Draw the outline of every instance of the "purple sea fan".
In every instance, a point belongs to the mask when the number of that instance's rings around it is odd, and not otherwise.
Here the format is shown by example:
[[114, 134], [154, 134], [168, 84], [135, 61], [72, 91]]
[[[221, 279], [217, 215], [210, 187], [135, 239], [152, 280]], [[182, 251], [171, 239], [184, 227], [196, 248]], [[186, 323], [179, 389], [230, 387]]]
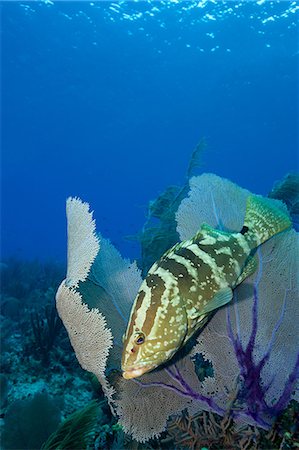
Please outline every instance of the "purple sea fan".
[[230, 405], [232, 415], [238, 419], [267, 428], [279, 412], [284, 409], [295, 392], [295, 384], [298, 377], [298, 333], [297, 329], [298, 317], [298, 281], [294, 270], [296, 254], [298, 250], [298, 238], [293, 230], [282, 236], [278, 236], [264, 245], [260, 253], [260, 265], [259, 272], [236, 290], [232, 304], [217, 313], [198, 338], [198, 343], [191, 353], [202, 353], [204, 357], [212, 362], [215, 377], [205, 379], [201, 391], [204, 395], [212, 396], [217, 405], [226, 409]]
[[[167, 416], [178, 413], [186, 407], [191, 416], [202, 410], [212, 411], [222, 415], [230, 413], [236, 420], [268, 428], [276, 416], [288, 403], [294, 395], [297, 366], [298, 281], [297, 274], [298, 235], [293, 229], [268, 241], [259, 251], [259, 270], [235, 290], [234, 300], [229, 306], [218, 310], [204, 330], [200, 333], [197, 344], [191, 352], [175, 363], [171, 361], [164, 370], [147, 374], [136, 380], [122, 381], [118, 407], [121, 422], [127, 432], [132, 434], [135, 439], [142, 441], [158, 435], [165, 428]], [[187, 239], [194, 235], [203, 222], [223, 228], [236, 231], [242, 228], [247, 198], [250, 193], [229, 181], [210, 174], [205, 174], [190, 180], [191, 189], [188, 197], [182, 203], [177, 213], [178, 229], [182, 239]], [[200, 383], [197, 377], [193, 360], [199, 352], [212, 363], [214, 375]], [[159, 411], [155, 407], [159, 398], [164, 399], [159, 404]], [[282, 203], [276, 202], [277, 206], [285, 208]]]
[[[295, 385], [298, 378], [298, 325], [299, 321], [298, 310], [298, 235], [293, 229], [273, 238], [262, 246], [258, 253], [259, 259], [259, 270], [236, 289], [233, 302], [225, 308], [220, 309], [198, 337], [198, 343], [192, 352], [193, 355], [200, 353], [213, 364], [214, 376], [205, 379], [200, 392], [207, 397], [212, 397], [217, 406], [226, 410], [230, 408], [232, 414], [237, 420], [241, 420], [267, 428], [279, 412], [286, 407], [292, 397], [296, 398]], [[191, 190], [188, 198], [184, 200], [178, 213], [179, 229], [184, 239], [193, 233], [191, 226], [184, 235], [187, 211], [195, 229], [203, 220], [227, 228], [237, 230], [241, 228], [242, 215], [239, 211], [244, 211], [248, 193], [227, 180], [223, 180], [213, 175], [204, 175], [191, 181]], [[211, 208], [203, 208], [204, 198], [210, 198]], [[198, 210], [193, 206], [199, 203], [203, 206]], [[203, 409], [214, 409], [202, 404]], [[206, 190], [207, 183], [211, 188]], [[233, 208], [230, 203], [233, 197]]]

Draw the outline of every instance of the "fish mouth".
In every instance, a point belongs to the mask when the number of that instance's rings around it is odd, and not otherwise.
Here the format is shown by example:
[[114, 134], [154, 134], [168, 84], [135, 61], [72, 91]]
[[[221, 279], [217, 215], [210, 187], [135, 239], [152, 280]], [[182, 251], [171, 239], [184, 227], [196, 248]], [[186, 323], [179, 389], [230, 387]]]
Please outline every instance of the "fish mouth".
[[145, 373], [155, 368], [155, 365], [143, 365], [145, 366], [134, 368], [130, 368], [124, 371], [123, 372], [122, 376], [126, 379], [131, 379], [139, 377]]

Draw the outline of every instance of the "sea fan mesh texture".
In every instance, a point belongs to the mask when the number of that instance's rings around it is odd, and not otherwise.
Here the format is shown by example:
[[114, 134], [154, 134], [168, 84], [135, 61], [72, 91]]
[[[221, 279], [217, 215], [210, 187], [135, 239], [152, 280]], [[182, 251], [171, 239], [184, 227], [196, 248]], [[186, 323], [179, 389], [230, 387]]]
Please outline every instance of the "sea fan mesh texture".
[[213, 174], [205, 174], [190, 179], [190, 190], [188, 196], [181, 203], [176, 214], [177, 228], [181, 240], [185, 240], [190, 238], [195, 235], [202, 223], [206, 223], [214, 227], [221, 227], [224, 225], [229, 230], [238, 231], [242, 228], [246, 205], [246, 200], [250, 192], [239, 187], [231, 181], [221, 178]]
[[112, 345], [112, 334], [106, 325], [106, 319], [98, 309], [90, 308], [84, 303], [81, 295], [76, 289], [79, 283], [86, 280], [92, 264], [99, 250], [99, 240], [95, 233], [95, 223], [89, 210], [89, 205], [76, 198], [68, 198], [67, 203], [68, 235], [68, 256], [67, 279], [62, 282], [56, 294], [56, 303], [58, 312], [68, 332], [71, 343], [75, 351], [78, 360], [82, 368], [95, 374], [100, 382], [112, 406], [112, 395], [114, 391], [105, 378], [105, 371], [108, 355]]
[[[238, 334], [245, 346], [252, 330], [253, 290], [258, 274], [254, 274], [235, 290], [235, 297], [230, 306], [219, 309], [198, 338], [198, 342], [191, 352], [177, 357], [176, 361], [164, 368], [144, 375], [136, 380], [120, 380], [115, 384], [117, 412], [125, 431], [141, 442], [157, 436], [165, 429], [168, 417], [187, 408], [191, 416], [202, 409], [225, 413], [236, 392], [237, 380], [240, 372], [234, 348], [229, 336], [227, 325], [231, 322], [234, 335]], [[69, 236], [69, 249], [73, 249], [69, 255], [71, 267], [68, 271], [68, 281], [73, 285], [79, 284], [79, 291], [62, 284], [57, 295], [58, 310], [67, 328], [78, 358], [83, 367], [97, 375], [110, 399], [112, 390], [103, 377], [112, 335], [106, 326], [105, 315], [114, 335], [114, 348], [120, 337], [120, 331], [125, 322], [141, 281], [141, 277], [137, 267], [122, 259], [109, 241], [101, 240], [101, 251], [95, 260], [99, 244], [94, 232], [94, 223], [88, 211], [77, 213], [74, 202], [71, 206], [71, 220], [76, 216], [86, 224], [74, 223], [69, 229], [69, 233], [74, 232], [77, 237]], [[255, 364], [271, 346], [270, 356], [262, 371], [261, 378], [265, 386], [272, 382], [265, 397], [269, 404], [279, 398], [289, 375], [295, 364], [298, 336], [297, 326], [298, 318], [298, 293], [297, 266], [298, 236], [292, 229], [275, 237], [261, 247], [259, 268], [261, 277], [257, 286], [258, 300], [258, 324], [254, 358]], [[228, 181], [211, 174], [206, 174], [191, 179], [189, 196], [182, 201], [176, 216], [181, 239], [188, 239], [196, 233], [203, 222], [230, 230], [241, 230], [243, 223], [247, 198], [250, 193]], [[199, 352], [213, 363], [214, 376], [207, 378], [201, 383], [198, 378], [193, 359]], [[84, 255], [84, 264], [78, 264], [79, 255]], [[82, 301], [101, 310], [90, 310]], [[116, 360], [120, 355], [121, 345], [115, 354]], [[86, 239], [80, 240], [80, 228]], [[79, 209], [82, 209], [81, 201], [77, 200]], [[285, 209], [281, 202], [277, 202], [280, 208]], [[175, 377], [175, 373], [179, 374], [181, 382]], [[252, 419], [245, 417], [247, 423]]]
[[95, 233], [95, 221], [92, 217], [92, 214], [89, 210], [89, 203], [83, 203], [79, 198], [69, 198], [66, 205], [67, 219], [68, 251], [68, 261], [66, 283], [67, 286], [78, 286], [79, 281], [84, 281], [88, 274], [91, 266], [99, 251], [99, 240]]
[[[298, 308], [298, 235], [293, 229], [274, 237], [262, 246], [260, 252], [260, 263], [261, 278], [258, 288], [258, 330], [254, 352], [255, 362], [259, 361], [267, 350], [273, 336], [273, 346], [269, 359], [262, 372], [262, 380], [265, 386], [272, 381], [271, 385], [266, 395], [266, 400], [273, 402], [279, 398], [296, 361], [299, 335], [297, 325], [299, 323]], [[199, 336], [197, 346], [193, 349], [192, 354], [201, 353], [212, 362], [215, 376], [204, 381], [201, 392], [205, 395], [213, 397], [217, 404], [224, 407], [233, 394], [239, 372], [235, 353], [227, 332], [227, 313], [229, 309], [234, 333], [238, 333], [245, 347], [248, 342], [252, 326], [253, 287], [258, 274], [253, 274], [235, 290], [234, 301], [225, 308], [221, 308], [215, 315]], [[242, 219], [245, 213], [246, 199], [249, 193], [230, 182], [209, 173], [191, 180], [189, 197], [183, 200], [177, 214], [178, 228], [181, 238], [187, 239], [194, 235], [203, 221], [216, 226], [218, 222], [227, 229], [238, 230], [242, 228]], [[274, 201], [282, 209], [286, 208], [281, 202]], [[275, 334], [274, 330], [280, 320], [280, 326]], [[209, 409], [203, 403], [203, 409]]]
[[56, 303], [58, 312], [68, 332], [69, 337], [77, 358], [82, 368], [94, 374], [99, 380], [108, 399], [112, 401], [113, 388], [109, 386], [104, 374], [108, 357], [109, 351], [112, 346], [112, 333], [106, 326], [106, 321], [104, 316], [96, 309], [90, 310], [87, 305], [82, 302], [81, 295], [73, 288], [67, 287], [63, 281], [58, 290], [56, 297]]
[[142, 281], [141, 274], [135, 262], [132, 263], [128, 260], [123, 259], [120, 254], [110, 242], [110, 241], [101, 237], [101, 249], [92, 266], [88, 277], [84, 283], [80, 283], [79, 289], [85, 303], [92, 307], [98, 308], [104, 315], [108, 326], [111, 330], [113, 335], [113, 347], [110, 352], [108, 364], [109, 368], [120, 369], [121, 356], [123, 344], [122, 343], [122, 337], [126, 328], [131, 307]]
[[142, 282], [141, 271], [139, 270], [135, 261], [131, 263], [128, 259], [123, 259], [118, 251], [111, 243], [108, 239], [101, 238], [101, 250], [96, 258], [88, 278], [96, 284], [99, 284], [108, 292], [112, 299], [113, 303], [118, 310], [126, 326], [129, 316], [132, 304]]
[[[265, 243], [261, 251], [262, 276], [258, 288], [258, 330], [253, 354], [255, 363], [259, 362], [267, 351], [273, 337], [273, 345], [270, 356], [261, 373], [261, 380], [264, 386], [271, 383], [265, 397], [269, 405], [279, 399], [289, 375], [295, 366], [297, 353], [299, 335], [297, 326], [299, 322], [298, 305], [298, 278], [295, 270], [298, 251], [298, 238], [296, 231], [292, 230]], [[227, 333], [227, 316], [228, 310], [234, 333], [238, 333], [245, 348], [248, 342], [252, 328], [253, 286], [257, 275], [253, 275], [236, 289], [233, 302], [225, 308], [220, 309], [198, 337], [198, 345], [192, 350], [192, 354], [200, 353], [213, 364], [214, 377], [204, 380], [201, 391], [205, 395], [212, 396], [219, 406], [225, 407], [229, 401], [234, 392], [239, 371], [237, 359], [231, 342]], [[277, 332], [273, 333], [281, 318], [281, 322]], [[203, 409], [207, 409], [205, 405], [202, 405]]]
[[[165, 370], [161, 370], [143, 375], [139, 380], [126, 380], [122, 379], [119, 386], [120, 390], [120, 395], [117, 412], [120, 418], [120, 422], [126, 432], [139, 442], [144, 442], [152, 438], [157, 437], [166, 429], [167, 420], [170, 415], [177, 414], [187, 407], [191, 405], [192, 401], [190, 397], [186, 397], [166, 387], [168, 385], [180, 387]], [[186, 380], [191, 382], [191, 386], [196, 390], [200, 390], [200, 383], [194, 372], [194, 367], [189, 355], [179, 361], [177, 365]], [[158, 382], [158, 385], [153, 384]], [[164, 386], [159, 385], [160, 383]]]

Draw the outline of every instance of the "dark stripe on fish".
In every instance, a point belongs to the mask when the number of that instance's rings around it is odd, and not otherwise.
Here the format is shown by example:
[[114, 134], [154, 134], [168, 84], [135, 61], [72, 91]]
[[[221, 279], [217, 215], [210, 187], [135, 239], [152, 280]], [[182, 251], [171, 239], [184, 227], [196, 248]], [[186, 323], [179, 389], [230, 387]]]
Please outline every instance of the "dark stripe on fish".
[[137, 298], [135, 306], [133, 315], [130, 321], [130, 325], [127, 334], [128, 337], [132, 335], [133, 331], [133, 329], [138, 312], [146, 295], [144, 291], [140, 291]]
[[153, 326], [156, 319], [157, 311], [161, 303], [163, 294], [166, 288], [165, 284], [163, 280], [159, 275], [155, 274], [149, 274], [146, 278], [146, 282], [147, 286], [151, 289], [151, 295], [150, 306], [146, 312], [146, 317], [144, 323], [142, 327], [142, 332], [147, 336], [150, 332]]
[[[205, 280], [205, 278], [211, 278], [212, 274], [212, 270], [210, 266], [207, 262], [205, 262], [199, 257], [191, 250], [186, 248], [181, 248], [177, 253], [178, 255], [183, 257], [193, 263], [194, 268], [196, 268], [199, 272], [199, 286], [200, 284], [200, 280]], [[205, 251], [205, 250], [201, 248], [198, 244], [195, 244], [200, 250]]]
[[[234, 259], [233, 255], [234, 254], [230, 255], [226, 253], [216, 253], [224, 247], [228, 247], [231, 249], [231, 245], [223, 245], [223, 243], [217, 243], [213, 246], [210, 246], [207, 253], [214, 259], [218, 267], [225, 266], [225, 270], [228, 271], [230, 270], [229, 265], [230, 259]], [[207, 251], [207, 246], [203, 247], [205, 246], [198, 245], [199, 249], [203, 251]]]
[[161, 277], [161, 276], [158, 275], [154, 273], [152, 274], [148, 274], [145, 280], [148, 287], [148, 288], [153, 289], [160, 289], [161, 292], [159, 293], [162, 295], [165, 288], [165, 285]]
[[159, 264], [160, 267], [169, 272], [174, 276], [178, 284], [179, 291], [181, 296], [185, 297], [188, 295], [190, 287], [192, 283], [192, 278], [184, 264], [176, 261], [172, 259], [167, 258]]
[[190, 276], [186, 266], [182, 263], [170, 258], [165, 258], [167, 259], [162, 260], [158, 267], [160, 267], [169, 272], [177, 279], [179, 278], [179, 275], [181, 275], [185, 278], [191, 277]]
[[204, 264], [202, 260], [190, 250], [186, 248], [179, 248], [175, 253], [180, 256], [191, 262], [196, 269], [200, 268], [203, 264]]

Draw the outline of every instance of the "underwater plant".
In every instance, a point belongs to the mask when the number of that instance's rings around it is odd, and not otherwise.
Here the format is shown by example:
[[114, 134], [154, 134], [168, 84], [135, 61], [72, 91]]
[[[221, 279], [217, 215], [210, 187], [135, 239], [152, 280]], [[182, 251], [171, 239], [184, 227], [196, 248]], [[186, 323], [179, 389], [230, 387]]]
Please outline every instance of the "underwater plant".
[[56, 309], [54, 305], [46, 305], [43, 311], [43, 314], [37, 312], [31, 313], [31, 322], [35, 344], [38, 353], [41, 359], [44, 366], [48, 366], [50, 361], [50, 353], [59, 335], [62, 325], [61, 321], [57, 314]]
[[1, 278], [3, 282], [1, 286], [1, 370], [0, 378], [1, 384], [1, 448], [10, 449], [39, 448], [48, 436], [56, 429], [61, 417], [66, 417], [91, 399], [92, 393], [88, 374], [83, 372], [72, 350], [67, 333], [56, 311], [55, 304], [55, 293], [63, 275], [61, 263], [7, 259], [1, 266]]
[[299, 175], [294, 173], [286, 175], [280, 182], [275, 183], [273, 188], [269, 194], [269, 198], [273, 198], [281, 200], [287, 205], [288, 209], [293, 221], [294, 228], [298, 231], [299, 229]]
[[[124, 260], [110, 242], [95, 234], [95, 223], [89, 210], [89, 206], [78, 199], [69, 199], [67, 203], [68, 229], [68, 265], [67, 276], [57, 291], [57, 310], [66, 327], [77, 357], [82, 367], [96, 375], [107, 397], [112, 411], [119, 419], [124, 431], [141, 443], [158, 436], [166, 429], [168, 417], [179, 414], [186, 409], [191, 418], [203, 410], [223, 416], [229, 416], [234, 422], [249, 424], [269, 429], [277, 416], [288, 404], [291, 398], [298, 398], [295, 390], [299, 367], [297, 346], [298, 300], [297, 258], [298, 248], [298, 236], [294, 229], [281, 233], [262, 245], [258, 253], [259, 269], [236, 289], [231, 303], [218, 310], [198, 336], [194, 348], [184, 348], [166, 365], [137, 379], [126, 380], [121, 377], [120, 364], [122, 346], [121, 337], [125, 329], [132, 303], [143, 279], [135, 263]], [[188, 197], [182, 200], [176, 214], [177, 228], [181, 240], [190, 239], [203, 223], [226, 230], [241, 230], [243, 222], [246, 200], [250, 193], [229, 181], [212, 174], [204, 174], [190, 179], [190, 189]], [[204, 380], [198, 378], [197, 355], [201, 355], [212, 364], [212, 371]], [[279, 209], [286, 210], [285, 206], [277, 200], [272, 200]]]
[[95, 400], [93, 400], [82, 409], [73, 413], [69, 416], [60, 424], [58, 428], [47, 440], [42, 446], [42, 450], [53, 450], [58, 449], [63, 450], [65, 449], [80, 450], [87, 448], [88, 444], [92, 438], [97, 424], [97, 417], [99, 413], [99, 406]]

